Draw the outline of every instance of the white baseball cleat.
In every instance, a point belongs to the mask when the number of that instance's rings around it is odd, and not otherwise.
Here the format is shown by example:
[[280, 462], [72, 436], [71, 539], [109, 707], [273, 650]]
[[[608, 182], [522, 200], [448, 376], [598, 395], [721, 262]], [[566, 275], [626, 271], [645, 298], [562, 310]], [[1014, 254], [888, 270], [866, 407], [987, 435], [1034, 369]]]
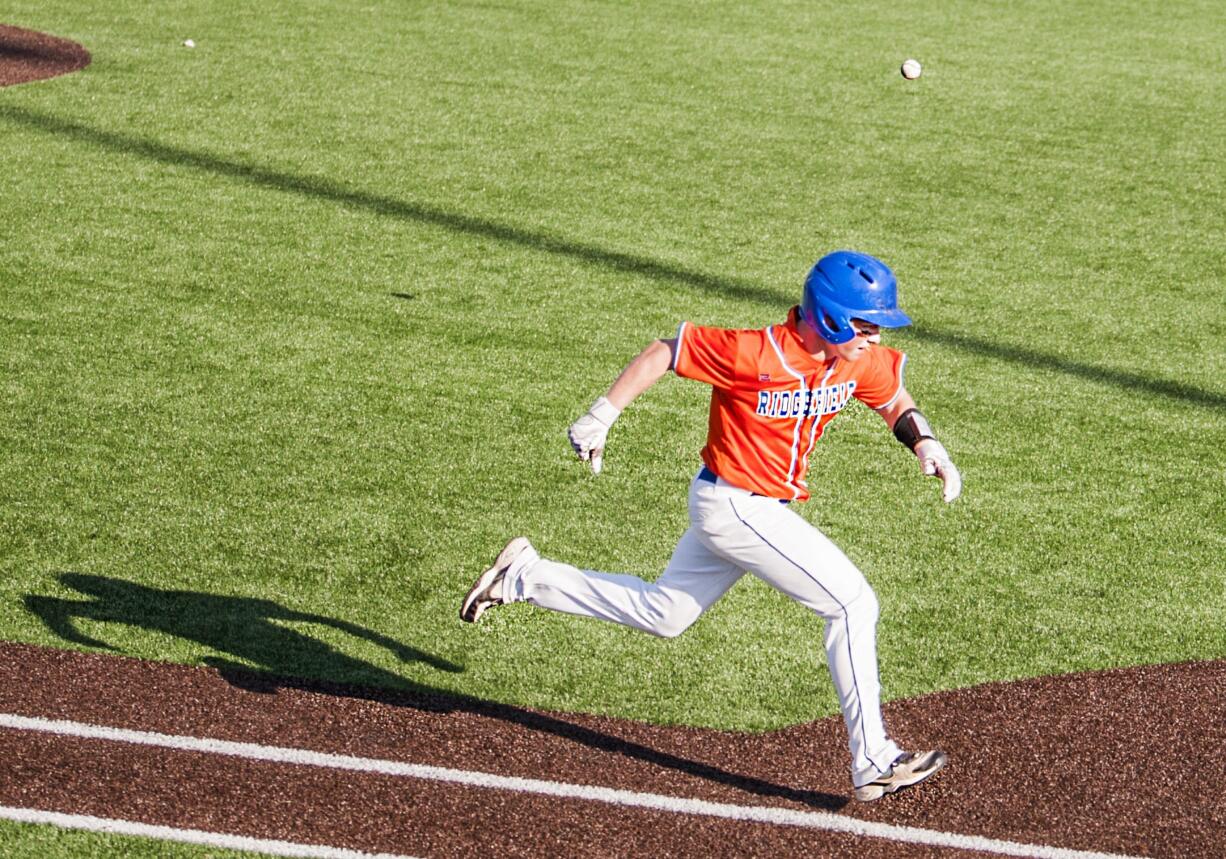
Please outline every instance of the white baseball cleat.
[[892, 793], [922, 781], [940, 770], [947, 762], [947, 756], [941, 751], [935, 750], [919, 753], [905, 753], [896, 758], [889, 771], [868, 784], [855, 788], [855, 799], [862, 801], [874, 801], [887, 794]]
[[515, 559], [525, 550], [531, 548], [531, 544], [526, 537], [516, 537], [507, 543], [491, 567], [487, 568], [478, 578], [464, 600], [460, 612], [461, 621], [476, 623], [487, 608], [503, 604], [502, 584], [507, 571]]

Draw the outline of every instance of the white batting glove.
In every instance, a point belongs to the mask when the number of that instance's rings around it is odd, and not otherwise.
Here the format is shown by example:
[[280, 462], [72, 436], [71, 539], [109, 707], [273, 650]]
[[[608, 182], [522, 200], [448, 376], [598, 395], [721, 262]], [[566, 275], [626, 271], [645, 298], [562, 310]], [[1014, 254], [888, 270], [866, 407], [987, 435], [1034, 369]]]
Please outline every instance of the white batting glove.
[[923, 438], [916, 445], [914, 451], [920, 462], [924, 475], [939, 477], [943, 484], [942, 499], [948, 503], [954, 501], [961, 493], [961, 476], [943, 445], [934, 438]]
[[598, 398], [587, 413], [572, 424], [568, 430], [568, 437], [572, 447], [581, 460], [589, 462], [594, 474], [599, 474], [602, 467], [603, 452], [609, 430], [621, 411], [603, 396]]

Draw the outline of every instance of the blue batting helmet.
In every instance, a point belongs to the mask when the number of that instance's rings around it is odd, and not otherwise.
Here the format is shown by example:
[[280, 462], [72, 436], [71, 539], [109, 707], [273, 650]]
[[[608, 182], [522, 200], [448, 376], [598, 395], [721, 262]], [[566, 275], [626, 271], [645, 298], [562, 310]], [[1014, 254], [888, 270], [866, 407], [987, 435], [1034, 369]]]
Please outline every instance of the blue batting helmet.
[[803, 319], [829, 343], [840, 344], [850, 340], [856, 335], [850, 319], [857, 318], [884, 327], [899, 327], [909, 325], [912, 321], [897, 305], [897, 280], [888, 266], [874, 257], [863, 253], [841, 250], [825, 255], [815, 264], [805, 281], [801, 309]]

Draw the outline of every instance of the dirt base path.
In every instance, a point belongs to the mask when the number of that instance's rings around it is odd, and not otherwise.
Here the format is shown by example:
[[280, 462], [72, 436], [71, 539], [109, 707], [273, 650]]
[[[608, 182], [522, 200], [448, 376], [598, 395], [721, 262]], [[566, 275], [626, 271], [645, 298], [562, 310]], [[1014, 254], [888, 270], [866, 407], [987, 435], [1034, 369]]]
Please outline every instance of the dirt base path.
[[[1041, 849], [1058, 848], [1137, 856], [1218, 857], [1226, 853], [1226, 776], [1220, 756], [1226, 745], [1226, 661], [1158, 666], [987, 685], [892, 703], [886, 719], [904, 747], [942, 746], [952, 763], [928, 784], [868, 805], [850, 800], [842, 723], [837, 717], [764, 735], [659, 727], [604, 718], [539, 712], [464, 698], [334, 686], [6, 643], [0, 646], [0, 710], [11, 722], [0, 728], [0, 804], [365, 851], [428, 857], [513, 856], [965, 856], [995, 855], [967, 837], [999, 839]], [[10, 724], [29, 717], [145, 732], [297, 750], [292, 760], [259, 760], [192, 747], [169, 748]], [[384, 771], [342, 769], [300, 757], [322, 753], [381, 761]], [[466, 784], [392, 770], [415, 765], [474, 774]], [[500, 776], [567, 786], [560, 796], [526, 792]], [[575, 795], [577, 785], [624, 791], [632, 804]], [[899, 840], [885, 824], [938, 834], [934, 843]], [[650, 808], [634, 805], [643, 794], [662, 795], [693, 806]], [[806, 821], [827, 819], [869, 827], [860, 833], [816, 828]], [[748, 819], [750, 812], [804, 817], [800, 824]], [[703, 802], [746, 810], [731, 818], [712, 814]]]
[[77, 43], [50, 35], [7, 25], [0, 24], [0, 87], [49, 78], [79, 70], [91, 62], [90, 52]]

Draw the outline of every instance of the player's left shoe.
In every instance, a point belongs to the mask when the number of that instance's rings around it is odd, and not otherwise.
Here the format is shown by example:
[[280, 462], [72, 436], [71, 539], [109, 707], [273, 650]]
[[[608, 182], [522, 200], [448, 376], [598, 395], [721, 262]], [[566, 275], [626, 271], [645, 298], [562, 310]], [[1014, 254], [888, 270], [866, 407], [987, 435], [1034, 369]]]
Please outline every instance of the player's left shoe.
[[507, 571], [516, 558], [531, 545], [526, 537], [517, 537], [508, 542], [500, 553], [492, 566], [486, 569], [478, 578], [465, 598], [460, 611], [460, 617], [464, 622], [476, 623], [487, 608], [503, 604], [502, 585]]
[[855, 789], [856, 799], [862, 801], [874, 801], [887, 794], [892, 793], [922, 781], [939, 771], [947, 762], [946, 754], [938, 750], [919, 753], [904, 753], [895, 759], [889, 771], [880, 776], [876, 780]]

